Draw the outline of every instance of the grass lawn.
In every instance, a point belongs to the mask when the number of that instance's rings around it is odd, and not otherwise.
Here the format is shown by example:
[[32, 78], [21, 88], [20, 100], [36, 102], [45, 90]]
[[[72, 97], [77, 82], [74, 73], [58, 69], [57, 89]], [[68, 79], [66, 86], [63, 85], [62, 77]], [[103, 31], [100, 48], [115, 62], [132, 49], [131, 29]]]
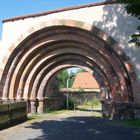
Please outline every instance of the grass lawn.
[[55, 111], [49, 111], [44, 113], [38, 114], [37, 113], [33, 114], [29, 113], [28, 116], [28, 120], [37, 119], [41, 118], [52, 115], [56, 115], [66, 113], [70, 111], [71, 110], [55, 110], [57, 111], [53, 110]]
[[132, 126], [136, 126], [140, 127], [140, 119], [130, 119], [126, 120], [122, 120], [122, 123], [126, 125]]

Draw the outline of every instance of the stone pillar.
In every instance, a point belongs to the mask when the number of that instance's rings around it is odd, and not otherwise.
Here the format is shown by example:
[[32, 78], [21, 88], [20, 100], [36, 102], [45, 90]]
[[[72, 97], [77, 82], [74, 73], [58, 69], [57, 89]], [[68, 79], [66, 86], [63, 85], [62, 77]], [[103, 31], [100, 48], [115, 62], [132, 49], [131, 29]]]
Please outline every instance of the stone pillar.
[[114, 119], [118, 120], [117, 119], [119, 120], [122, 119], [130, 119], [134, 118], [134, 109], [133, 109], [131, 104], [130, 103], [126, 103], [118, 102], [120, 103], [114, 102], [102, 102], [102, 114], [104, 118]]
[[39, 100], [38, 104], [37, 113], [43, 113], [44, 111], [44, 100], [42, 99], [43, 100]]
[[27, 106], [27, 113], [31, 113], [31, 104], [29, 99], [24, 99], [25, 102], [26, 100]]
[[35, 100], [31, 100], [30, 102], [31, 106], [31, 113], [36, 113], [36, 105]]
[[12, 101], [8, 98], [2, 98], [2, 101], [0, 102], [7, 103]]
[[10, 100], [5, 96], [4, 98], [4, 96], [0, 99], [4, 101]]

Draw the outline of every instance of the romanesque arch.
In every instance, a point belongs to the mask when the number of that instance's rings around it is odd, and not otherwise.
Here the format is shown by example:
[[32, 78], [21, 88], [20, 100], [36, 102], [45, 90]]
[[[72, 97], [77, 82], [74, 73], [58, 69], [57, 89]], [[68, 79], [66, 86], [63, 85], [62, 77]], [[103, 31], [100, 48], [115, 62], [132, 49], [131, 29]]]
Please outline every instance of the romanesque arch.
[[47, 84], [51, 77], [60, 70], [69, 67], [76, 66], [85, 67], [100, 77], [95, 77], [101, 87], [103, 86], [108, 89], [111, 95], [111, 101], [113, 102], [122, 103], [133, 102], [133, 94], [134, 90], [133, 85], [136, 81], [135, 74], [134, 70], [129, 58], [125, 54], [121, 48], [119, 47], [119, 43], [115, 41], [112, 37], [108, 35], [104, 32], [96, 27], [79, 21], [67, 20], [57, 20], [53, 21], [40, 23], [36, 28], [30, 28], [27, 33], [22, 35], [18, 38], [16, 43], [9, 48], [8, 52], [3, 61], [6, 61], [3, 71], [1, 75], [1, 92], [3, 100], [11, 99], [21, 99], [33, 101], [37, 99], [39, 100], [39, 112], [43, 112], [43, 106], [44, 92]]

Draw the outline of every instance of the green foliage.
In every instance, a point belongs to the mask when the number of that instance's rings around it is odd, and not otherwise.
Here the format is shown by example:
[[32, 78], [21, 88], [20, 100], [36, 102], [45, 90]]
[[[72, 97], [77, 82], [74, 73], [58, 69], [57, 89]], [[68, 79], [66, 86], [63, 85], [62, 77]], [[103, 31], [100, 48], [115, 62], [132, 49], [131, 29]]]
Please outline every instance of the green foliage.
[[82, 68], [79, 68], [76, 73], [83, 72], [87, 71], [86, 70]]
[[69, 88], [71, 88], [75, 79], [75, 74], [71, 72], [69, 75], [70, 79], [69, 80]]
[[126, 4], [125, 9], [126, 7], [127, 13], [139, 18], [140, 20], [140, 9], [139, 11], [140, 7], [140, 0], [116, 0], [120, 3]]
[[131, 36], [131, 38], [130, 43], [131, 43], [135, 42], [136, 46], [140, 46], [140, 26], [138, 26], [138, 29], [139, 33], [136, 33]]
[[[130, 15], [137, 17], [140, 21], [140, 0], [115, 0], [119, 3], [121, 3], [125, 4], [125, 8], [126, 8], [128, 14], [132, 14]], [[135, 43], [136, 46], [140, 46], [140, 25], [137, 27], [138, 33], [134, 33], [131, 37], [130, 43]]]
[[65, 70], [61, 71], [57, 76], [57, 79], [59, 83], [59, 88], [61, 89], [62, 88], [66, 88], [67, 86], [67, 80], [69, 77], [69, 88], [71, 88], [74, 80], [75, 78], [74, 74], [72, 73], [69, 74], [67, 70]]
[[87, 100], [85, 100], [83, 105], [86, 106], [90, 106], [99, 107], [101, 104], [99, 98], [94, 97], [93, 99], [89, 100], [85, 99]]
[[122, 121], [125, 125], [138, 126], [140, 127], [140, 119], [127, 119], [129, 120], [124, 120]]
[[85, 106], [88, 104], [88, 100], [86, 98], [83, 103], [84, 107]]
[[[70, 110], [74, 110], [74, 101], [72, 101], [69, 97], [68, 106], [69, 111]], [[66, 99], [63, 107], [63, 109], [67, 109], [67, 102]]]
[[45, 113], [51, 113], [53, 110], [54, 112], [54, 110], [50, 108], [46, 108], [45, 111]]
[[100, 100], [98, 98], [94, 97], [93, 99], [88, 101], [87, 104], [88, 105], [96, 106], [100, 106]]
[[69, 76], [69, 74], [67, 70], [64, 70], [60, 72], [57, 76], [57, 78], [59, 82], [59, 88], [66, 88], [67, 84], [66, 86], [67, 82], [67, 80]]
[[35, 114], [30, 115], [32, 114], [28, 115], [27, 118], [28, 120], [32, 120], [37, 118], [37, 115]]

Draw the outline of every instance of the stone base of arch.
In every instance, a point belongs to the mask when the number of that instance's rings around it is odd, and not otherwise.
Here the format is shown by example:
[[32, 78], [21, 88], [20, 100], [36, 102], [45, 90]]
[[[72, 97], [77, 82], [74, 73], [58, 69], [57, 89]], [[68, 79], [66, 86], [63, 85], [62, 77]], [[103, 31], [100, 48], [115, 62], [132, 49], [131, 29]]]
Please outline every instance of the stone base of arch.
[[134, 108], [135, 108], [133, 104], [131, 103], [122, 103], [108, 102], [104, 102], [106, 101], [102, 102], [102, 115], [104, 118], [115, 119], [120, 119], [118, 120], [125, 119], [130, 119], [135, 118], [135, 112]]
[[53, 110], [62, 109], [60, 108], [64, 107], [65, 99], [63, 96], [58, 96], [56, 97], [48, 97], [40, 99], [31, 99], [27, 100], [27, 109], [28, 113], [34, 113], [32, 114], [37, 113], [42, 113], [47, 111], [48, 110]]
[[29, 113], [30, 111], [32, 114], [37, 113], [37, 111], [38, 101], [34, 99], [35, 100], [29, 100], [28, 103], [28, 109], [27, 109]]
[[44, 107], [45, 103], [45, 100], [43, 99], [39, 100], [38, 101], [37, 113], [43, 113], [45, 110], [45, 105]]
[[[137, 114], [140, 114], [140, 104], [132, 103], [121, 103], [105, 101], [101, 101], [102, 107], [102, 116], [103, 118], [114, 119], [119, 119], [117, 120], [125, 119], [140, 118], [140, 116]], [[42, 113], [46, 111], [48, 109], [52, 109], [50, 110], [56, 109], [54, 110], [60, 109], [62, 108], [65, 102], [65, 98], [63, 96], [59, 96], [57, 97], [48, 97], [38, 100], [40, 99], [30, 99], [26, 100], [27, 104], [27, 112], [30, 113]], [[6, 103], [5, 99], [3, 102], [1, 99], [1, 103]], [[8, 102], [12, 102], [14, 100], [8, 100]]]

